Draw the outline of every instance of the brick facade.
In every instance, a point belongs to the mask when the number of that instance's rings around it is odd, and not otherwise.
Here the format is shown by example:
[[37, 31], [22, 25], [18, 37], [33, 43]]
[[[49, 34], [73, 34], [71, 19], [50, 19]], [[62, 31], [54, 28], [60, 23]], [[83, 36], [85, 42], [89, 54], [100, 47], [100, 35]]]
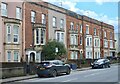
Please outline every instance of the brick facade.
[[[9, 17], [8, 18], [10, 21], [12, 17], [14, 23], [15, 21], [19, 23], [21, 28], [20, 32], [21, 36], [21, 42], [19, 47], [20, 49], [20, 60], [22, 56], [22, 60], [25, 61], [30, 61], [31, 59], [35, 61], [36, 62], [40, 62], [41, 58], [41, 54], [42, 48], [45, 44], [48, 40], [52, 38], [55, 39], [55, 34], [51, 34], [52, 31], [57, 31], [51, 28], [52, 22], [51, 17], [55, 16], [50, 14], [55, 14], [56, 17], [59, 19], [57, 23], [57, 30], [58, 32], [59, 28], [59, 22], [61, 18], [63, 18], [65, 22], [65, 28], [64, 32], [65, 37], [64, 42], [68, 52], [68, 60], [77, 60], [85, 58], [88, 59], [95, 59], [102, 58], [108, 56], [114, 56], [115, 54], [115, 47], [114, 32], [114, 28], [113, 26], [86, 16], [80, 15], [76, 13], [71, 11], [54, 5], [47, 2], [22, 2], [20, 6], [21, 6], [22, 10], [22, 22], [21, 20], [17, 20], [13, 17], [15, 17], [15, 14], [10, 13]], [[5, 41], [5, 37], [4, 35], [4, 39], [0, 34], [0, 41], [2, 41], [2, 44], [1, 42], [0, 47], [3, 47], [0, 50], [0, 56], [4, 55], [3, 56], [5, 62], [5, 51], [4, 46], [6, 46]], [[31, 11], [35, 12], [35, 22], [31, 22]], [[42, 21], [42, 14], [45, 14], [45, 18], [46, 24], [43, 24]], [[45, 43], [37, 43], [37, 39], [43, 39], [44, 39], [44, 41]], [[45, 33], [43, 37], [45, 37], [43, 38], [41, 38], [43, 36], [41, 34], [37, 35], [38, 31], [42, 33], [44, 31]], [[14, 8], [15, 11], [15, 7], [11, 5], [10, 8], [8, 3], [9, 10], [13, 8]], [[0, 21], [4, 21], [4, 17], [0, 17]], [[70, 28], [71, 24], [74, 24], [73, 28]], [[3, 31], [6, 36], [4, 29], [1, 29], [2, 33]], [[0, 23], [0, 24], [4, 26], [4, 22]], [[87, 34], [86, 31], [90, 33]], [[37, 36], [41, 36], [38, 38], [37, 37]], [[105, 35], [105, 33], [106, 34], [106, 38]], [[98, 44], [97, 45], [97, 46], [94, 45]], [[14, 48], [16, 46], [15, 44]], [[37, 58], [38, 56], [39, 58], [39, 59]], [[82, 32], [81, 30], [82, 27]], [[78, 24], [78, 28], [77, 26]]]

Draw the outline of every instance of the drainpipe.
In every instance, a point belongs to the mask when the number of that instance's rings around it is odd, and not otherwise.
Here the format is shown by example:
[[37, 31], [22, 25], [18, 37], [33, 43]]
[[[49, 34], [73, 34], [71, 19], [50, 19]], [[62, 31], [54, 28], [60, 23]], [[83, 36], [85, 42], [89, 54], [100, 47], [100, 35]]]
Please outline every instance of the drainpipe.
[[83, 23], [84, 20], [82, 15], [82, 33], [83, 39], [82, 37], [83, 41], [83, 56], [85, 59], [85, 42], [86, 38], [85, 40], [84, 28], [84, 21]]

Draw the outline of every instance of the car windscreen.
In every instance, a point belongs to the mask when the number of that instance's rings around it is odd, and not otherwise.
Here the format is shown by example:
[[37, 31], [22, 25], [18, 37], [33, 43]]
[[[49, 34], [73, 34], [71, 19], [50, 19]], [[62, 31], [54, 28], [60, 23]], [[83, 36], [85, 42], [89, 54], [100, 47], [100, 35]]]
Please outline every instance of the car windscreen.
[[98, 59], [100, 60], [96, 60], [95, 63], [97, 62], [98, 63], [103, 62], [105, 60], [103, 59]]

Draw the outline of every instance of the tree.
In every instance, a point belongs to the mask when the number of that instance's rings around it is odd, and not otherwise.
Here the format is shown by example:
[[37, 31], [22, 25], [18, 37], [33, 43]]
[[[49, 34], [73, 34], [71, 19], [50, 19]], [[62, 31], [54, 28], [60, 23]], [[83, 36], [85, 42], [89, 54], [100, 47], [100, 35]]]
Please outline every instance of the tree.
[[118, 52], [118, 56], [120, 56], [120, 52]]
[[[66, 50], [64, 44], [60, 42], [58, 42], [54, 40], [53, 41], [49, 40], [51, 41], [48, 41], [46, 45], [43, 47], [42, 54], [43, 55], [45, 60], [52, 60], [56, 59], [61, 58], [61, 57], [66, 55]], [[56, 47], [58, 49], [56, 53]]]

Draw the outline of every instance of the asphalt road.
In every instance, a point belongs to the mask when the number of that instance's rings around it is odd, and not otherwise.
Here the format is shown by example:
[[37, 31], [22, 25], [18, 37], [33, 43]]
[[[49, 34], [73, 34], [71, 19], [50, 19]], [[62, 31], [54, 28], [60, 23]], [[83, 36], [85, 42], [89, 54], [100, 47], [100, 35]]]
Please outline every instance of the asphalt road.
[[[56, 84], [70, 82], [68, 83], [73, 82], [118, 82], [118, 71], [119, 73], [118, 69], [118, 65], [113, 65], [115, 66], [111, 66], [111, 68], [97, 69], [92, 69], [84, 71], [75, 71], [73, 72], [69, 75], [64, 75], [55, 77], [45, 78], [46, 77], [42, 78], [35, 78], [26, 80], [18, 81], [16, 82], [19, 83], [17, 82], [22, 83], [26, 83], [28, 82], [33, 83], [37, 82], [35, 83], [40, 82], [48, 82], [46, 83], [54, 82]], [[106, 84], [108, 83], [104, 83], [102, 84]]]

